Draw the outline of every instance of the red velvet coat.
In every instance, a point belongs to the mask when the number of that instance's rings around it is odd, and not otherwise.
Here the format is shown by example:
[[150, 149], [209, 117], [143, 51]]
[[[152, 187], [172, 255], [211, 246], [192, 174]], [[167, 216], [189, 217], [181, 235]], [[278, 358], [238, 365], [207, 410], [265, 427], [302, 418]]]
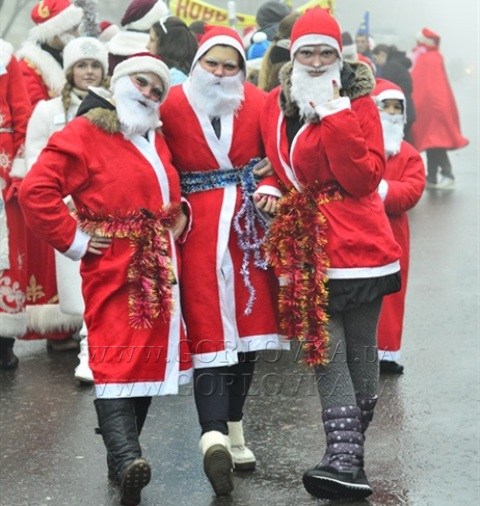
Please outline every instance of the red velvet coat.
[[373, 87], [373, 77], [363, 64], [357, 64], [357, 79], [352, 92], [351, 108], [346, 108], [327, 116], [317, 123], [306, 123], [297, 133], [290, 149], [287, 136], [285, 113], [290, 114], [293, 106], [289, 94], [289, 72], [285, 66], [283, 72], [283, 89], [286, 94], [286, 101], [280, 106], [281, 87], [274, 89], [268, 97], [262, 120], [262, 131], [266, 152], [276, 174], [285, 188], [295, 187], [299, 190], [313, 182], [338, 184], [343, 190], [344, 199], [317, 204], [327, 222], [326, 234], [327, 242], [325, 249], [331, 264], [327, 272], [330, 279], [367, 278], [391, 274], [399, 270], [400, 247], [396, 243], [376, 189], [384, 173], [385, 164], [382, 129], [376, 106], [368, 94]]
[[[383, 179], [388, 183], [388, 190], [384, 202], [385, 210], [387, 214], [396, 240], [402, 251], [400, 261], [402, 281], [401, 291], [384, 296], [378, 329], [378, 346], [381, 359], [384, 351], [395, 353], [400, 351], [403, 326], [403, 321], [409, 266], [410, 247], [409, 232], [409, 225], [407, 211], [414, 207], [421, 198], [425, 185], [425, 168], [422, 160], [417, 150], [404, 141], [398, 154], [388, 158]], [[399, 356], [391, 356], [391, 360], [397, 360]]]
[[[62, 198], [70, 194], [78, 210], [87, 210], [95, 216], [125, 217], [130, 213], [155, 213], [171, 203], [180, 203], [179, 180], [163, 137], [151, 131], [148, 140], [138, 135], [130, 142], [119, 132], [115, 113], [94, 109], [85, 117], [76, 118], [61, 131], [54, 134], [22, 184], [20, 194], [21, 203], [28, 223], [39, 236], [61, 252], [71, 253], [78, 241], [77, 221], [70, 214]], [[116, 236], [102, 255], [84, 254], [81, 265], [82, 289], [85, 302], [85, 320], [88, 331], [90, 363], [98, 396], [113, 397], [177, 394], [179, 384], [189, 380], [190, 363], [181, 315], [178, 284], [172, 285], [174, 303], [171, 317], [164, 312], [151, 320], [151, 326], [138, 328], [130, 323], [131, 286], [128, 274], [134, 260], [135, 241]], [[172, 234], [168, 231], [168, 246], [166, 251], [173, 264], [177, 281], [180, 271], [177, 253]]]

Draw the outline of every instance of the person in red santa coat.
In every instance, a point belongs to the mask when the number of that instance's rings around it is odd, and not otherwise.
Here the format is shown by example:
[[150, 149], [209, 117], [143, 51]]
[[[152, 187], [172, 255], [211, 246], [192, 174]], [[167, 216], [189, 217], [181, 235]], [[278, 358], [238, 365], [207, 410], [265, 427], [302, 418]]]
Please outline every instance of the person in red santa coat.
[[28, 119], [31, 113], [31, 106], [26, 86], [17, 61], [13, 53], [13, 47], [6, 41], [0, 38], [0, 214], [0, 369], [15, 369], [18, 365], [18, 359], [13, 351], [14, 341], [25, 334], [27, 326], [26, 306], [26, 266], [25, 262], [26, 242], [26, 229], [17, 197], [18, 185], [25, 173], [24, 146]]
[[[318, 465], [304, 473], [303, 482], [309, 494], [324, 499], [361, 499], [373, 493], [364, 470], [364, 434], [372, 418], [377, 398], [378, 378], [378, 359], [376, 343], [376, 328], [383, 297], [400, 289], [399, 259], [401, 251], [393, 236], [381, 199], [376, 190], [385, 170], [385, 162], [382, 130], [376, 105], [369, 95], [375, 84], [371, 69], [363, 63], [347, 63], [342, 60], [341, 32], [338, 24], [325, 9], [313, 8], [302, 15], [293, 26], [290, 51], [292, 62], [285, 65], [281, 72], [281, 85], [270, 92], [262, 117], [262, 131], [267, 155], [280, 182], [279, 188], [283, 195], [275, 206], [267, 244], [270, 258], [280, 277], [281, 330], [290, 337], [298, 340], [305, 352], [305, 362], [315, 367], [327, 445], [326, 453]], [[261, 184], [257, 192], [261, 209], [265, 195], [274, 195], [272, 179], [268, 188]]]
[[[455, 185], [455, 180], [447, 151], [461, 148], [467, 145], [468, 141], [461, 133], [459, 116], [454, 96], [447, 75], [443, 58], [439, 50], [440, 36], [428, 28], [423, 28], [417, 39], [417, 45], [411, 55], [413, 66], [411, 72], [413, 84], [413, 92], [412, 97], [416, 112], [416, 120], [411, 128], [412, 144], [421, 152], [426, 150], [427, 162], [427, 188], [443, 190], [453, 189]], [[439, 168], [442, 177], [437, 179]]]
[[[138, 437], [146, 417], [152, 396], [176, 394], [180, 385], [191, 379], [191, 363], [182, 320], [179, 293], [179, 257], [174, 240], [187, 232], [187, 218], [181, 205], [179, 178], [171, 162], [171, 155], [163, 138], [156, 130], [159, 126], [158, 109], [169, 89], [169, 71], [165, 64], [150, 54], [142, 53], [126, 60], [117, 66], [112, 77], [113, 98], [98, 89], [101, 96], [91, 90], [78, 111], [76, 118], [54, 134], [23, 182], [20, 191], [20, 200], [27, 222], [38, 235], [71, 259], [81, 259], [82, 290], [85, 302], [84, 317], [88, 332], [90, 365], [94, 378], [96, 398], [94, 402], [100, 430], [106, 447], [109, 479], [121, 486], [122, 504], [139, 504], [141, 490], [150, 480], [150, 466], [142, 456]], [[62, 198], [70, 194], [78, 212], [75, 220]]]
[[[277, 281], [261, 255], [261, 245], [266, 226], [250, 198], [256, 188], [251, 168], [264, 153], [260, 131], [260, 114], [265, 102], [265, 93], [245, 81], [246, 58], [243, 45], [237, 33], [230, 28], [211, 27], [204, 36], [194, 58], [189, 78], [182, 85], [174, 87], [162, 109], [165, 136], [173, 156], [173, 163], [181, 175], [182, 189], [193, 209], [194, 221], [188, 239], [182, 246], [182, 255], [185, 260], [182, 282], [182, 297], [188, 337], [193, 353], [195, 398], [201, 429], [200, 447], [204, 457], [204, 469], [217, 495], [227, 494], [233, 489], [231, 469], [247, 470], [255, 467], [255, 455], [245, 446], [242, 422], [243, 408], [253, 375], [257, 351], [267, 349], [281, 349], [287, 346], [278, 335], [276, 308]], [[186, 150], [186, 143], [193, 148]]]
[[[44, 0], [35, 4], [31, 11], [31, 18], [35, 25], [30, 31], [28, 39], [17, 52], [20, 67], [26, 83], [33, 108], [40, 101], [60, 96], [66, 81], [63, 69], [63, 50], [67, 43], [77, 37], [78, 29], [83, 17], [83, 10], [67, 0]], [[27, 229], [27, 253], [26, 257], [27, 273], [27, 332], [22, 339], [47, 339], [47, 346], [57, 351], [78, 349], [78, 342], [70, 336], [80, 328], [77, 322], [61, 313], [58, 302], [58, 292], [56, 283], [54, 251], [49, 245], [38, 239], [32, 231]]]
[[385, 154], [387, 159], [386, 170], [378, 188], [396, 240], [403, 252], [400, 259], [402, 282], [402, 290], [384, 297], [378, 327], [378, 345], [380, 360], [380, 372], [398, 374], [403, 374], [403, 365], [398, 363], [401, 353], [401, 344], [410, 252], [409, 225], [407, 212], [418, 203], [425, 187], [425, 167], [420, 155], [416, 149], [404, 140], [404, 127], [407, 116], [405, 95], [400, 87], [385, 79], [377, 78], [375, 89], [372, 93], [379, 107], [384, 136]]

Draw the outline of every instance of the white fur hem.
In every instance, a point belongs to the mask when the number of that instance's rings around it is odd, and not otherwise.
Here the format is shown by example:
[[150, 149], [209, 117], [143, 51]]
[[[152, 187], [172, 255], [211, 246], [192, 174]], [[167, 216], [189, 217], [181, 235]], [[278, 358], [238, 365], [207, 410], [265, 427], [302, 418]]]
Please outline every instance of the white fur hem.
[[27, 304], [27, 326], [28, 330], [42, 334], [53, 332], [75, 332], [81, 328], [83, 319], [82, 316], [67, 315], [61, 312], [58, 304], [43, 304], [45, 305], [29, 306]]
[[376, 267], [341, 268], [327, 268], [327, 274], [330, 279], [349, 279], [379, 277], [397, 273], [400, 269], [400, 265], [399, 260], [387, 265]]
[[17, 338], [21, 337], [26, 333], [27, 329], [27, 315], [25, 311], [20, 312], [12, 314], [6, 313], [0, 313], [0, 333], [1, 337], [13, 338]]

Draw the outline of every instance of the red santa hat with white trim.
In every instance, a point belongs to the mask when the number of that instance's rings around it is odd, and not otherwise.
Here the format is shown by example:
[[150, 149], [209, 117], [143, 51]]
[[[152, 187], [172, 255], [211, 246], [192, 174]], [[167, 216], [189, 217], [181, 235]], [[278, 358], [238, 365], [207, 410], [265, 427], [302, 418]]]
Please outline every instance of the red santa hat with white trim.
[[291, 41], [290, 53], [292, 61], [299, 47], [323, 44], [333, 47], [337, 51], [339, 59], [343, 61], [342, 52], [342, 37], [340, 27], [337, 21], [329, 14], [329, 10], [317, 7], [308, 10], [296, 20], [293, 26], [290, 39]]
[[404, 121], [406, 121], [406, 101], [405, 96], [402, 90], [399, 86], [392, 82], [386, 79], [380, 78], [376, 78], [376, 84], [375, 88], [372, 92], [372, 96], [373, 96], [377, 104], [379, 104], [385, 100], [394, 99], [400, 100], [402, 104]]
[[35, 5], [31, 11], [31, 19], [37, 25], [29, 31], [29, 39], [38, 42], [45, 42], [74, 28], [80, 25], [83, 17], [83, 9], [74, 5], [68, 0], [42, 0]]
[[434, 47], [438, 47], [440, 43], [440, 39], [441, 39], [440, 35], [433, 31], [427, 28], [423, 28], [417, 37], [417, 42], [418, 42], [427, 46]]
[[163, 18], [169, 15], [169, 10], [166, 4], [161, 0], [133, 0], [127, 8], [121, 21], [121, 25], [127, 29], [148, 32], [154, 24]]
[[242, 62], [241, 66], [245, 71], [246, 67], [246, 56], [244, 46], [241, 38], [235, 30], [229, 27], [219, 26], [205, 26], [205, 32], [200, 41], [199, 46], [192, 62], [192, 70], [200, 58], [213, 47], [217, 45], [224, 45], [232, 47], [239, 52]]

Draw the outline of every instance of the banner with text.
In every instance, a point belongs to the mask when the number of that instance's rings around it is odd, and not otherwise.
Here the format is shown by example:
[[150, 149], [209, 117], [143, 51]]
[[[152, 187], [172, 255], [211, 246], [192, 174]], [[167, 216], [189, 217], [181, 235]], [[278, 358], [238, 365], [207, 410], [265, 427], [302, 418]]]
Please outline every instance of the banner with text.
[[[210, 4], [201, 0], [170, 0], [169, 5], [172, 15], [180, 18], [188, 25], [197, 20], [202, 20], [209, 24], [218, 25], [230, 25], [228, 11]], [[249, 28], [256, 26], [255, 15], [236, 13], [236, 23], [235, 27], [241, 32]], [[333, 12], [335, 0], [311, 0], [295, 10], [303, 12], [307, 9], [317, 6], [328, 8]]]

